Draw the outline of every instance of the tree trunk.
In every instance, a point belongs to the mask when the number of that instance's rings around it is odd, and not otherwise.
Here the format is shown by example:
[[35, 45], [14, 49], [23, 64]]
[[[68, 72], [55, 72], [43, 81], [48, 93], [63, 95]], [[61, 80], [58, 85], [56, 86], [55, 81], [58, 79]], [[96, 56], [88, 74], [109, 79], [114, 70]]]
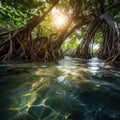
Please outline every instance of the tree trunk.
[[[27, 23], [27, 24], [22, 27], [21, 28], [10, 31], [7, 32], [0, 35], [0, 58], [5, 60], [14, 59], [27, 59], [25, 60], [32, 59], [36, 59], [38, 57], [36, 53], [35, 53], [33, 48], [36, 48], [33, 45], [33, 41], [31, 33], [34, 28], [41, 22], [43, 21], [46, 16], [59, 1], [60, 0], [56, 0], [49, 9], [44, 12], [42, 16], [33, 16]], [[35, 43], [34, 45], [36, 45]]]

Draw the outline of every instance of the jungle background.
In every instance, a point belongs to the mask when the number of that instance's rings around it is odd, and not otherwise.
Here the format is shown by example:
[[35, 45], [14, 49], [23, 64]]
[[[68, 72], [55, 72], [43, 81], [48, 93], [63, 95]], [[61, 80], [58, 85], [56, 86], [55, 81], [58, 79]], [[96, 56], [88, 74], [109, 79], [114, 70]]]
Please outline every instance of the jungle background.
[[52, 61], [56, 61], [66, 55], [79, 58], [88, 59], [95, 56], [106, 61], [109, 65], [120, 61], [120, 33], [119, 35], [120, 29], [120, 0], [1, 0], [0, 3], [0, 59], [5, 60], [35, 60]]

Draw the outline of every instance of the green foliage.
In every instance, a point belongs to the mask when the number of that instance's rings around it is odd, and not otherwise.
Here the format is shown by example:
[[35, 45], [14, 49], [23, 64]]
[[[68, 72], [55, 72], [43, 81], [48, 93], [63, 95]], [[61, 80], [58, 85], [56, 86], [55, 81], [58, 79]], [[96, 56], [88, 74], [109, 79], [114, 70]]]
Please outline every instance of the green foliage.
[[79, 43], [79, 42], [78, 38], [76, 34], [72, 34], [63, 44], [61, 47], [62, 51], [65, 52], [65, 51], [68, 52], [66, 51], [72, 52], [76, 49]]
[[114, 16], [115, 21], [120, 25], [120, 11], [118, 14]]
[[[5, 28], [11, 29], [19, 27], [25, 24], [29, 18], [30, 18], [34, 15], [40, 15], [49, 7], [51, 3], [55, 2], [55, 0], [1, 0], [0, 11], [0, 26], [4, 27]], [[69, 17], [73, 14], [78, 13], [76, 19], [75, 17], [70, 27], [71, 27], [76, 23], [80, 21], [80, 19], [86, 17], [89, 19], [91, 15], [92, 16], [96, 16], [100, 15], [100, 0], [60, 0], [56, 7], [56, 9], [60, 9], [61, 11], [61, 13], [63, 13], [69, 16]], [[52, 13], [50, 13], [42, 23], [34, 30], [34, 34], [37, 34], [39, 28], [39, 34], [45, 35], [48, 35], [56, 33], [59, 34], [59, 31], [53, 23], [54, 19], [52, 19]], [[110, 13], [117, 22], [119, 25], [120, 21], [120, 17], [119, 6], [120, 1], [116, 0], [106, 0], [105, 3], [104, 9], [107, 10], [106, 12]], [[71, 42], [77, 39], [77, 38], [80, 39], [84, 37], [87, 29], [87, 26], [80, 28], [81, 34], [81, 35], [74, 33], [76, 37], [72, 37], [74, 36], [72, 34], [69, 38], [70, 40], [68, 44], [75, 44]], [[98, 31], [98, 32], [95, 36], [95, 42], [98, 43], [101, 41], [101, 33], [102, 29]]]
[[[50, 5], [49, 3], [53, 1], [44, 2], [46, 1], [42, 0], [1, 0], [0, 5], [0, 26], [4, 27], [2, 28], [12, 29], [17, 28], [24, 25], [27, 21], [28, 20], [34, 15], [41, 15]], [[49, 24], [48, 22], [47, 24]]]
[[26, 11], [30, 12], [31, 10], [36, 8], [40, 6], [41, 8], [42, 4], [42, 1], [38, 0], [1, 0], [1, 3], [7, 4], [8, 6], [12, 6], [14, 9], [22, 11], [24, 13], [28, 12]]
[[0, 7], [1, 7], [0, 10], [0, 26], [2, 26], [4, 28], [11, 29], [19, 27], [23, 25], [24, 23], [25, 25], [26, 19], [27, 18], [25, 14], [24, 14], [20, 11], [15, 9], [12, 7], [5, 4], [2, 4]]
[[95, 34], [94, 39], [94, 43], [97, 44], [101, 44], [103, 37], [101, 30], [100, 30]]

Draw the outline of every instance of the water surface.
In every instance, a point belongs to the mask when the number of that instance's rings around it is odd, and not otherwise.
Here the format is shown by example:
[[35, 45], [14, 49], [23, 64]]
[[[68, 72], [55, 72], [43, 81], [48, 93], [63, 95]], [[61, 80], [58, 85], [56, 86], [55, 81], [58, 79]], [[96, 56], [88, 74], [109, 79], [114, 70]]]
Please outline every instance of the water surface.
[[104, 66], [102, 62], [99, 59], [95, 58], [88, 60], [72, 59], [74, 58], [64, 57], [66, 58], [61, 60], [57, 63], [42, 63], [36, 62], [32, 63], [12, 62], [0, 63], [0, 120], [120, 120], [120, 69], [115, 68], [108, 66]]

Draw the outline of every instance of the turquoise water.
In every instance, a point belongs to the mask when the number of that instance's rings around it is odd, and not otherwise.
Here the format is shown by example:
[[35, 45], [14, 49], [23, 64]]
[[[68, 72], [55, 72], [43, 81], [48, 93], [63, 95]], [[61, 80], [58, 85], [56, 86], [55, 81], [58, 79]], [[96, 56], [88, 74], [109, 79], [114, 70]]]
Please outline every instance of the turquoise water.
[[120, 120], [120, 69], [108, 66], [104, 66], [104, 64], [99, 59], [95, 58], [88, 60], [73, 59], [68, 57], [64, 57], [66, 58], [61, 60], [57, 63], [40, 63], [36, 62], [32, 63], [12, 62], [0, 63], [0, 120]]

